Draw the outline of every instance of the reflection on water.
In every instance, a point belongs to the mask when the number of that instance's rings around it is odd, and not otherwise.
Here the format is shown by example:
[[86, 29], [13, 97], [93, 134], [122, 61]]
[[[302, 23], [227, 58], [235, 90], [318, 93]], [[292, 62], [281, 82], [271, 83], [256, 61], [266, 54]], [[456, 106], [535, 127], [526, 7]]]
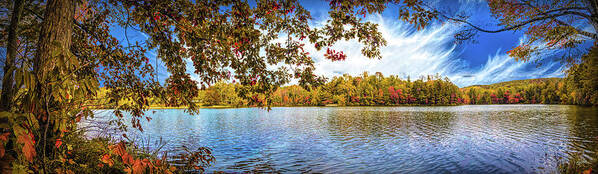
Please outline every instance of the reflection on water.
[[[145, 130], [140, 136], [156, 139], [160, 137], [169, 142], [165, 148], [173, 151], [182, 145], [189, 147], [207, 146], [212, 148], [217, 161], [208, 171], [243, 172], [251, 171], [268, 172], [380, 173], [533, 173], [554, 171], [559, 157], [566, 158], [573, 154], [580, 153], [587, 159], [592, 158], [598, 149], [598, 110], [594, 108], [585, 108], [574, 106], [544, 105], [491, 105], [487, 106], [415, 107], [312, 107], [274, 108], [270, 112], [255, 108], [227, 109], [202, 109], [200, 115], [191, 116], [180, 110], [173, 109], [149, 111], [145, 114], [153, 117], [152, 121], [143, 125]], [[97, 111], [96, 116], [109, 115], [110, 111]]]

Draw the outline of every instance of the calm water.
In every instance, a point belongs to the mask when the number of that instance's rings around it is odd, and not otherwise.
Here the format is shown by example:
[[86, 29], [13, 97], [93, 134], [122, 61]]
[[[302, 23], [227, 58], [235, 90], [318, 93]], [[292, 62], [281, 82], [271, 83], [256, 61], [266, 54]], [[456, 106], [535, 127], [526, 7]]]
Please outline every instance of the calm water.
[[[428, 107], [312, 107], [274, 108], [270, 112], [254, 108], [228, 109], [202, 109], [200, 115], [192, 116], [174, 109], [150, 111], [146, 113], [153, 118], [149, 123], [144, 121], [145, 130], [140, 137], [149, 138], [152, 142], [161, 137], [168, 142], [164, 149], [169, 150], [177, 149], [182, 145], [194, 148], [201, 146], [207, 146], [212, 148], [217, 161], [208, 171], [241, 172], [283, 172], [288, 173], [309, 172], [338, 173], [538, 173], [554, 172], [559, 157], [566, 159], [573, 154], [581, 154], [586, 158], [592, 158], [598, 149], [598, 110], [594, 108], [585, 108], [574, 106], [544, 105], [503, 105], [481, 106]], [[96, 115], [108, 115], [111, 111], [97, 111]]]

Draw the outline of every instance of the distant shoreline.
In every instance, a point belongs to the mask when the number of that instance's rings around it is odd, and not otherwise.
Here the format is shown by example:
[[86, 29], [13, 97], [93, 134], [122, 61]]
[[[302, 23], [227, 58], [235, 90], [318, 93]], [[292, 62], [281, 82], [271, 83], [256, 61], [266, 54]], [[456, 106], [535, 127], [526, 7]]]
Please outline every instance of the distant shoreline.
[[[271, 108], [294, 107], [426, 107], [449, 106], [466, 106], [470, 105], [474, 106], [485, 105], [561, 105], [565, 106], [569, 105], [572, 106], [589, 107], [593, 106], [576, 105], [564, 104], [467, 104], [445, 105], [423, 105], [419, 104], [405, 105], [370, 105], [366, 106], [360, 105], [348, 105], [342, 106], [334, 104], [319, 106], [311, 106], [307, 105], [303, 106], [271, 106]], [[200, 106], [199, 109], [226, 109], [247, 108], [261, 108], [256, 106], [240, 106], [218, 105], [214, 105], [212, 106]], [[187, 106], [172, 107], [162, 106], [151, 106], [146, 109], [187, 109]], [[110, 107], [100, 107], [94, 109], [115, 109]]]

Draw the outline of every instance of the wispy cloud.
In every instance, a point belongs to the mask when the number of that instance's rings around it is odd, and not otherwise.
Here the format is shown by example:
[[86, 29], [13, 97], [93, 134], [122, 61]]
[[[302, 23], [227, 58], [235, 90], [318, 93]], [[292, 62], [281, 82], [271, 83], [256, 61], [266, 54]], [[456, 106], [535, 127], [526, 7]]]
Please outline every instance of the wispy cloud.
[[532, 57], [529, 62], [518, 61], [504, 53], [505, 52], [499, 49], [494, 55], [489, 55], [486, 63], [481, 66], [478, 70], [473, 69], [470, 71], [460, 71], [452, 73], [448, 75], [453, 82], [462, 87], [479, 84], [490, 84], [504, 81], [526, 79], [536, 78], [559, 77], [563, 76], [563, 66], [558, 62], [549, 60], [541, 61], [546, 64], [538, 66], [532, 61], [541, 60], [542, 58], [554, 56], [558, 51], [549, 51], [544, 54]]
[[374, 16], [367, 20], [378, 24], [383, 36], [388, 42], [386, 47], [381, 48], [382, 59], [369, 59], [359, 53], [362, 45], [355, 40], [343, 41], [331, 46], [335, 49], [344, 51], [348, 56], [347, 60], [342, 62], [333, 62], [324, 58], [324, 51], [316, 51], [314, 47], [309, 49], [315, 60], [318, 74], [331, 77], [343, 74], [358, 75], [365, 71], [372, 72], [380, 72], [386, 75], [398, 75], [404, 78], [408, 76], [415, 78], [424, 75], [433, 75], [438, 74], [449, 77], [455, 84], [462, 87], [477, 84], [486, 84], [519, 79], [549, 77], [559, 77], [563, 75], [560, 62], [548, 61], [543, 65], [536, 68], [535, 60], [554, 55], [557, 51], [550, 51], [534, 57], [528, 62], [517, 61], [513, 58], [509, 57], [504, 50], [498, 49], [495, 53], [487, 55], [487, 62], [482, 65], [472, 65], [466, 60], [460, 58], [461, 50], [457, 48], [453, 42], [453, 36], [460, 26], [453, 24], [442, 25], [438, 24], [433, 25], [424, 30], [416, 31], [410, 25], [395, 19], [387, 19], [381, 16]]
[[369, 59], [361, 54], [362, 44], [355, 40], [341, 41], [332, 46], [333, 49], [344, 51], [348, 56], [347, 61], [333, 62], [324, 58], [325, 51], [316, 51], [315, 48], [309, 48], [316, 62], [316, 73], [330, 77], [347, 73], [353, 75], [357, 75], [365, 71], [374, 72], [380, 72], [386, 75], [398, 75], [402, 77], [417, 77], [421, 75], [442, 74], [448, 74], [460, 68], [463, 68], [463, 61], [455, 58], [456, 47], [452, 44], [452, 35], [456, 30], [456, 26], [450, 25], [435, 25], [419, 31], [413, 30], [411, 26], [402, 22], [395, 20], [388, 20], [378, 15], [367, 19], [370, 21], [379, 24], [379, 29], [383, 36], [387, 41], [387, 46], [381, 48], [382, 59]]

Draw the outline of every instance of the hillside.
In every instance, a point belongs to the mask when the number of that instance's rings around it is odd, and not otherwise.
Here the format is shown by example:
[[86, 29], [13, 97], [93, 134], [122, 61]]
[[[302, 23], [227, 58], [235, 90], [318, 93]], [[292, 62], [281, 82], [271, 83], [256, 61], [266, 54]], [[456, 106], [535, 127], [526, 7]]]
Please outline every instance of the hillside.
[[486, 85], [474, 85], [461, 88], [464, 89], [475, 87], [479, 87], [481, 88], [488, 89], [502, 87], [507, 87], [505, 88], [520, 86], [531, 84], [538, 84], [544, 82], [556, 82], [562, 80], [562, 78], [540, 78], [536, 79], [533, 79], [517, 80], [502, 82]]

